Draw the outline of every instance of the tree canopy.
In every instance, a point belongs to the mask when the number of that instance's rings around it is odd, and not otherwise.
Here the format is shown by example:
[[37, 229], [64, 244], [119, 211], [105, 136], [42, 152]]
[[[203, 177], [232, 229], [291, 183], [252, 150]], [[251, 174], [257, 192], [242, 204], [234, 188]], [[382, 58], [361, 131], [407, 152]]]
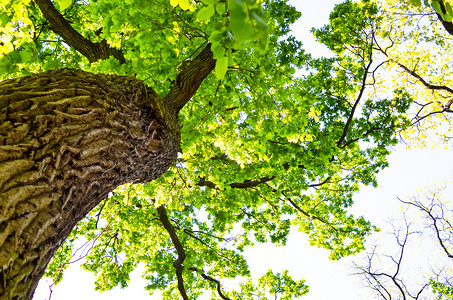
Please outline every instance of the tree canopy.
[[[177, 113], [181, 139], [180, 148], [169, 169], [153, 182], [119, 186], [82, 220], [56, 252], [44, 275], [58, 282], [80, 240], [85, 239], [91, 248], [83, 267], [97, 274], [96, 287], [101, 290], [127, 286], [130, 272], [140, 264], [144, 265], [148, 291], [162, 290], [165, 299], [194, 299], [209, 289], [215, 299], [251, 299], [269, 294], [289, 299], [308, 293], [308, 288], [303, 279], [295, 280], [287, 273], [266, 272], [257, 283], [245, 279], [237, 291], [221, 289], [222, 280], [248, 276], [250, 272], [242, 253], [245, 247], [268, 241], [284, 246], [291, 226], [308, 235], [311, 244], [328, 249], [332, 260], [363, 251], [365, 238], [377, 228], [361, 217], [348, 214], [354, 193], [363, 185], [377, 186], [375, 175], [386, 166], [389, 147], [398, 143], [398, 134], [414, 137], [409, 129], [433, 126], [451, 109], [450, 65], [452, 14], [450, 2], [441, 0], [425, 1], [347, 1], [336, 6], [327, 25], [313, 31], [316, 38], [334, 53], [331, 57], [314, 58], [303, 49], [303, 43], [292, 36], [291, 24], [302, 15], [285, 0], [131, 0], [123, 1], [101, 0], [80, 1], [64, 0], [3, 0], [0, 4], [0, 79], [8, 79], [0, 89], [1, 119], [0, 151], [11, 153], [7, 138], [14, 123], [8, 119], [8, 111], [15, 103], [1, 92], [14, 83], [12, 78], [66, 68], [84, 70], [86, 74], [114, 74], [136, 79], [132, 85], [145, 85], [144, 94], [151, 93]], [[150, 123], [148, 132], [158, 132], [168, 119], [162, 125]], [[8, 160], [0, 160], [0, 170], [7, 170]], [[418, 108], [414, 117], [407, 113], [411, 106]], [[6, 183], [1, 192], [6, 194], [10, 188]], [[10, 219], [1, 217], [0, 224], [6, 224]], [[0, 270], [6, 274], [8, 263]], [[0, 202], [3, 211], [9, 207]]]

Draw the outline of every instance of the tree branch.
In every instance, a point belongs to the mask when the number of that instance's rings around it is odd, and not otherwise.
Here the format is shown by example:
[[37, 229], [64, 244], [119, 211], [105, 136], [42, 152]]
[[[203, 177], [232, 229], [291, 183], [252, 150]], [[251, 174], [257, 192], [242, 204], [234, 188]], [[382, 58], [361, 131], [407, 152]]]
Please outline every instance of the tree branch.
[[172, 106], [177, 112], [184, 107], [184, 106], [196, 92], [203, 81], [215, 67], [216, 61], [213, 57], [213, 54], [211, 50], [211, 44], [207, 43], [205, 47], [201, 51], [192, 61], [184, 61], [179, 69], [179, 71], [168, 93], [163, 99]]
[[[267, 176], [263, 177], [258, 180], [246, 180], [242, 182], [228, 184], [232, 188], [236, 188], [243, 189], [252, 188], [264, 183], [266, 183], [274, 179], [276, 177], [274, 176], [270, 177]], [[207, 180], [203, 177], [200, 177], [200, 178], [197, 184], [199, 186], [204, 186], [212, 188], [217, 188], [216, 184], [212, 182]]]
[[302, 209], [300, 206], [284, 194], [283, 195], [285, 196], [285, 200], [286, 200], [298, 211], [310, 219], [315, 219], [327, 225], [333, 230], [337, 232], [349, 232], [351, 231], [336, 228], [335, 226], [331, 224], [328, 220], [325, 220], [317, 216], [311, 214]]
[[439, 85], [434, 85], [427, 82], [418, 74], [414, 71], [416, 70], [411, 70], [404, 65], [398, 62], [396, 63], [404, 70], [411, 75], [417, 79], [427, 88], [433, 90], [441, 90], [446, 91], [452, 94], [453, 94], [453, 89], [447, 86]]
[[186, 257], [184, 249], [176, 233], [174, 228], [169, 221], [167, 213], [163, 205], [156, 208], [160, 219], [160, 221], [168, 233], [176, 250], [178, 254], [178, 258], [173, 262], [173, 266], [176, 270], [176, 274], [178, 283], [178, 289], [181, 295], [184, 300], [188, 300], [189, 299], [185, 290], [183, 277], [182, 276], [182, 272], [184, 268], [183, 263]]
[[[377, 49], [389, 59], [389, 61], [393, 62], [403, 69], [407, 73], [416, 79], [421, 83], [428, 89], [448, 92], [448, 93], [453, 95], [453, 88], [443, 85], [435, 85], [428, 82], [414, 70], [409, 69], [409, 68], [401, 63], [390, 58], [386, 50], [382, 49], [379, 44]], [[420, 122], [423, 119], [433, 114], [441, 113], [446, 112], [453, 112], [451, 109], [451, 105], [453, 104], [453, 99], [448, 100], [442, 107], [441, 111], [432, 112], [429, 114], [422, 117], [418, 117], [419, 114], [424, 107], [420, 110], [417, 114], [416, 122]], [[452, 31], [453, 29], [453, 23], [452, 25]], [[439, 19], [442, 20], [440, 17], [439, 15]], [[393, 46], [393, 40], [392, 43]], [[425, 106], [427, 105], [422, 105]]]
[[[51, 30], [58, 35], [70, 46], [78, 51], [88, 59], [90, 63], [113, 56], [122, 64], [126, 62], [121, 50], [110, 47], [105, 39], [98, 43], [94, 43], [84, 37], [70, 25], [70, 24], [58, 10], [54, 6], [50, 0], [34, 0], [40, 9], [45, 18], [51, 25]], [[184, 61], [168, 93], [164, 99], [168, 103], [178, 112], [191, 98], [196, 92], [202, 82], [215, 67], [216, 60], [214, 60], [211, 48], [211, 44], [207, 43], [205, 46], [195, 58], [189, 61]]]
[[[417, 73], [416, 74], [415, 70], [411, 70], [407, 67], [401, 63], [394, 60], [390, 58], [386, 51], [379, 46], [378, 49], [381, 53], [385, 55], [391, 61], [395, 63], [399, 66], [406, 72], [415, 78], [419, 81], [427, 88], [433, 90], [442, 90], [447, 92], [451, 94], [453, 94], [453, 89], [447, 86], [439, 85], [434, 85], [429, 83]], [[448, 106], [449, 107], [444, 106], [445, 109], [450, 109], [449, 108], [453, 101], [449, 101]], [[393, 40], [392, 43], [393, 45]]]
[[198, 269], [198, 268], [193, 267], [189, 267], [188, 269], [195, 272], [200, 273], [200, 274], [203, 278], [212, 282], [216, 283], [217, 287], [217, 290], [220, 297], [225, 300], [231, 300], [231, 299], [224, 295], [221, 290], [221, 282], [212, 277], [203, 273], [203, 271]]
[[70, 25], [70, 24], [58, 10], [54, 6], [50, 0], [34, 0], [40, 9], [43, 15], [51, 25], [51, 30], [55, 33], [62, 37], [63, 40], [70, 46], [81, 53], [83, 55], [92, 63], [102, 59], [106, 59], [111, 56], [115, 57], [121, 64], [125, 63], [125, 59], [121, 51], [115, 48], [110, 47], [105, 39], [99, 43], [94, 43], [84, 37]]
[[[192, 232], [186, 229], [182, 229], [183, 232], [199, 242], [206, 247], [214, 251], [218, 256], [231, 261], [231, 259], [226, 256], [225, 256], [221, 253], [219, 253], [216, 249], [205, 242], [200, 238], [191, 233], [193, 233], [193, 230]], [[180, 227], [179, 229], [181, 230]]]
[[364, 75], [362, 79], [362, 86], [353, 106], [350, 114], [343, 130], [342, 136], [340, 138], [337, 142], [337, 146], [341, 148], [341, 145], [345, 139], [348, 131], [348, 129], [352, 122], [355, 111], [362, 97], [366, 87], [366, 80], [368, 76], [368, 73], [372, 63], [372, 59], [370, 57], [370, 60], [368, 64], [365, 68], [365, 70]]
[[[176, 250], [178, 254], [178, 258], [174, 261], [173, 266], [176, 270], [176, 274], [178, 282], [178, 289], [181, 295], [184, 300], [189, 299], [186, 292], [184, 285], [184, 280], [182, 276], [182, 272], [184, 268], [183, 263], [186, 257], [184, 249], [176, 233], [173, 225], [171, 224], [164, 206], [159, 206], [157, 209], [159, 215], [159, 219], [162, 224], [168, 233]], [[193, 267], [190, 267], [187, 269], [198, 272], [205, 279], [217, 283], [217, 290], [221, 298], [227, 300], [231, 300], [222, 293], [221, 289], [221, 285], [219, 281], [214, 278], [207, 275], [197, 268]], [[184, 232], [188, 234], [192, 237], [198, 239], [200, 242], [201, 240], [184, 230]]]
[[[357, 275], [364, 276], [370, 288], [378, 293], [383, 299], [419, 299], [419, 298], [428, 285], [424, 283], [418, 291], [410, 292], [407, 285], [405, 283], [404, 279], [399, 278], [407, 245], [408, 245], [409, 236], [418, 232], [410, 230], [410, 225], [404, 216], [405, 226], [401, 229], [393, 228], [393, 234], [399, 249], [397, 256], [389, 255], [376, 255], [376, 245], [371, 253], [367, 253], [367, 261], [364, 266], [354, 263], [354, 267], [359, 271]], [[394, 264], [394, 271], [373, 271], [373, 262], [375, 256], [378, 256], [385, 257], [389, 258]], [[404, 232], [400, 233], [402, 229]]]
[[[398, 198], [399, 201], [406, 204], [411, 205], [416, 207], [422, 211], [431, 219], [434, 232], [439, 243], [439, 244], [447, 256], [449, 258], [453, 258], [453, 255], [449, 250], [445, 244], [444, 241], [441, 236], [441, 230], [438, 225], [438, 221], [445, 221], [444, 217], [442, 216], [440, 217], [433, 214], [432, 210], [434, 206], [433, 204], [432, 207], [427, 207], [421, 203], [417, 201], [413, 202], [409, 201], [409, 202], [404, 201]], [[439, 207], [442, 211], [443, 213], [443, 208], [440, 204]]]

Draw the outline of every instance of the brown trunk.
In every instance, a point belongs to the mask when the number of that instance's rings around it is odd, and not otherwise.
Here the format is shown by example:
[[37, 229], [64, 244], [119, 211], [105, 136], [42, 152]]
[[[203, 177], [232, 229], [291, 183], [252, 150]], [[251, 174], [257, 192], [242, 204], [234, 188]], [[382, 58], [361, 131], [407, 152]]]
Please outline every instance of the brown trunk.
[[176, 158], [180, 139], [176, 113], [171, 109], [150, 89], [134, 78], [109, 75], [97, 75], [75, 70], [55, 70], [39, 74], [6, 81], [0, 83], [0, 299], [31, 299], [36, 286], [54, 252], [67, 236], [78, 221], [82, 218], [117, 186], [127, 182], [148, 182], [162, 175]]

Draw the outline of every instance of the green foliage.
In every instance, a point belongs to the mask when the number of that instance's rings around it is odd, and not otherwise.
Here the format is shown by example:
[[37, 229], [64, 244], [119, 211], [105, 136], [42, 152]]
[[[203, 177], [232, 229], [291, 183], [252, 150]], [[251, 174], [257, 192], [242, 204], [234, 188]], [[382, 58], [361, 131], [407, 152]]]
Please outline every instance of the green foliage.
[[24, 64], [30, 64], [36, 59], [37, 51], [36, 47], [32, 38], [31, 31], [33, 27], [33, 23], [26, 11], [26, 7], [31, 2], [28, 0], [21, 0], [19, 1], [0, 1], [0, 80], [3, 78], [4, 74], [14, 74], [19, 71], [20, 67]]
[[[94, 72], [113, 73], [139, 77], [163, 97], [182, 65], [192, 58], [202, 46], [209, 42], [216, 62], [214, 76], [209, 76], [179, 115], [182, 131], [181, 153], [177, 161], [167, 173], [149, 184], [124, 186], [119, 188], [79, 224], [51, 262], [46, 275], [59, 281], [61, 267], [69, 262], [75, 241], [79, 236], [92, 243], [83, 268], [97, 274], [96, 289], [101, 290], [127, 286], [130, 272], [139, 264], [144, 264], [148, 291], [164, 290], [164, 298], [177, 298], [176, 276], [173, 264], [178, 254], [156, 211], [156, 207], [164, 205], [186, 253], [183, 275], [187, 293], [194, 299], [206, 290], [216, 290], [216, 285], [202, 277], [200, 271], [220, 280], [251, 275], [242, 253], [246, 246], [269, 241], [284, 246], [292, 225], [307, 234], [312, 245], [329, 249], [332, 260], [362, 251], [366, 236], [376, 229], [368, 221], [348, 213], [354, 193], [363, 185], [377, 186], [375, 174], [387, 166], [388, 149], [397, 142], [396, 133], [410, 125], [405, 113], [413, 99], [402, 89], [396, 89], [383, 99], [364, 92], [373, 81], [369, 68], [374, 47], [373, 30], [379, 27], [378, 7], [371, 1], [356, 2], [346, 1], [334, 10], [329, 24], [313, 33], [334, 52], [334, 57], [314, 59], [302, 49], [302, 43], [291, 36], [290, 26], [301, 14], [283, 0], [155, 0], [151, 1], [135, 0], [118, 1], [108, 0], [58, 1], [59, 7], [77, 31], [94, 42], [105, 40], [122, 51], [127, 62], [122, 65], [114, 57], [91, 64], [50, 30], [38, 9], [30, 1], [17, 2], [24, 14], [18, 18], [10, 12], [16, 7], [8, 0], [5, 12], [0, 15], [1, 29], [8, 34], [25, 28], [26, 20], [33, 20], [22, 40], [2, 36], [3, 45], [15, 45], [0, 56], [0, 66], [6, 70], [4, 78], [61, 67], [80, 68]], [[250, 298], [267, 293], [287, 299], [305, 294], [309, 290], [303, 280], [295, 281], [286, 272], [274, 274], [270, 270], [255, 284], [248, 280], [241, 285], [241, 292], [225, 291], [232, 296]], [[306, 69], [305, 76], [295, 76], [296, 69]]]
[[365, 51], [372, 43], [372, 31], [378, 29], [380, 20], [378, 16], [378, 5], [373, 1], [363, 1], [363, 3], [359, 3], [348, 0], [336, 6], [330, 15], [330, 19], [329, 24], [318, 30], [312, 30], [319, 41], [327, 46], [331, 50], [336, 53], [341, 54], [350, 49], [349, 45], [353, 46], [358, 50]]

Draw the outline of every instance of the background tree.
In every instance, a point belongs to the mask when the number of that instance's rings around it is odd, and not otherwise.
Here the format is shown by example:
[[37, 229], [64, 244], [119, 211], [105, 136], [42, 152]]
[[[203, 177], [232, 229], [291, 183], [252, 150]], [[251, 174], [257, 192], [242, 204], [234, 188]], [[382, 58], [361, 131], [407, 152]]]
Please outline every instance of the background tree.
[[[1, 278], [0, 293], [4, 299], [29, 299], [50, 258], [79, 220], [104, 199], [103, 203], [81, 222], [64, 244], [49, 267], [47, 275], [58, 280], [71, 254], [74, 240], [80, 235], [94, 240], [85, 267], [99, 274], [98, 289], [127, 285], [128, 275], [138, 263], [144, 262], [150, 290], [164, 290], [164, 297], [196, 298], [203, 290], [210, 289], [223, 299], [238, 296], [238, 292], [221, 290], [220, 279], [247, 275], [249, 271], [241, 252], [247, 245], [268, 240], [284, 245], [291, 223], [309, 235], [312, 244], [330, 249], [333, 260], [362, 250], [364, 239], [374, 228], [368, 222], [347, 213], [359, 184], [376, 185], [375, 174], [387, 165], [388, 146], [396, 144], [395, 134], [409, 125], [405, 113], [412, 99], [403, 89], [395, 89], [392, 95], [376, 97], [366, 89], [375, 82], [376, 30], [381, 29], [382, 17], [375, 2], [346, 3], [332, 14], [337, 20], [341, 16], [355, 27], [342, 26], [340, 32], [327, 28], [316, 33], [337, 54], [332, 58], [313, 59], [301, 49], [302, 44], [290, 35], [289, 25], [301, 15], [284, 1], [201, 1], [176, 0], [115, 2], [108, 0], [82, 2], [37, 0], [1, 3], [2, 54], [0, 65], [4, 79], [35, 73], [0, 83], [1, 127], [1, 174], [9, 174], [2, 180], [0, 225], [3, 229], [0, 252]], [[260, 289], [267, 285], [269, 293], [292, 297], [308, 292], [304, 282], [292, 280], [287, 273], [275, 274], [270, 271], [257, 283]], [[261, 291], [249, 281], [241, 286], [241, 295], [258, 296]], [[125, 182], [147, 182], [159, 178], [150, 184], [122, 187], [107, 197], [114, 188]], [[294, 76], [296, 68], [308, 70], [302, 78]]]
[[[451, 218], [452, 211], [442, 198], [441, 190], [436, 190], [426, 193], [425, 199], [419, 200], [422, 196], [406, 201], [401, 200], [410, 211], [402, 217], [403, 226], [398, 226], [396, 221], [392, 222], [393, 228], [393, 233], [398, 251], [394, 253], [376, 247], [366, 254], [366, 258], [360, 263], [355, 264], [357, 275], [361, 276], [366, 286], [373, 291], [378, 299], [450, 299], [453, 295], [451, 265], [452, 252], [451, 237], [452, 233]], [[429, 248], [430, 243], [435, 245], [444, 257], [444, 261], [440, 263], [429, 262], [417, 270], [411, 269], [412, 272], [417, 271], [418, 279], [407, 268], [412, 264], [417, 264], [424, 259], [428, 259], [431, 257], [416, 256], [420, 253], [415, 253], [416, 261], [411, 261], [410, 252], [419, 247]], [[416, 215], [410, 214], [415, 208], [421, 216], [423, 226], [419, 226]]]
[[[452, 103], [451, 60], [452, 39], [451, 4], [447, 1], [425, 1], [423, 5], [420, 1], [382, 1], [375, 16], [381, 21], [379, 27], [373, 26], [371, 22], [366, 22], [368, 30], [372, 32], [376, 63], [373, 68], [373, 92], [377, 97], [386, 95], [386, 88], [398, 86], [404, 88], [414, 100], [414, 106], [409, 110], [412, 126], [401, 134], [413, 144], [425, 145], [432, 134], [437, 134], [448, 147], [450, 127], [449, 123]], [[396, 227], [393, 233], [398, 249], [396, 254], [380, 248], [375, 248], [367, 254], [364, 263], [355, 266], [369, 288], [374, 291], [376, 296], [381, 299], [423, 299], [428, 298], [451, 299], [451, 277], [448, 273], [448, 263], [442, 271], [435, 270], [419, 285], [415, 284], [403, 269], [414, 262], [408, 261], [407, 252], [411, 250], [410, 241], [419, 235], [432, 235], [436, 237], [436, 242], [449, 258], [450, 256], [448, 240], [450, 233], [449, 206], [438, 199], [434, 193], [427, 204], [415, 200], [407, 203], [420, 209], [432, 224], [428, 228], [413, 230], [414, 217], [405, 218], [403, 227]], [[363, 14], [363, 7], [346, 2], [337, 6], [331, 16], [330, 23], [323, 28], [314, 32], [320, 40], [327, 44], [331, 50], [348, 55], [355, 51], [362, 51], [363, 47], [357, 48], [354, 39], [361, 39], [363, 24], [354, 22], [346, 23], [342, 22], [344, 14], [349, 10], [349, 5], [355, 5], [358, 10], [357, 14]], [[343, 35], [346, 27], [354, 35], [353, 39]], [[327, 36], [332, 38], [325, 38], [325, 32], [334, 32], [338, 34]]]

